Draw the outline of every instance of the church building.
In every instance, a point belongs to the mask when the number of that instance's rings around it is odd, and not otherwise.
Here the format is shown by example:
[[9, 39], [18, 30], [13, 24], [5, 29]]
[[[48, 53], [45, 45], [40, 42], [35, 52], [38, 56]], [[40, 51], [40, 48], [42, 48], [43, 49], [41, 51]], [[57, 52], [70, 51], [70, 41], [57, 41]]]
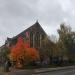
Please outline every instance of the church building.
[[43, 47], [44, 45], [43, 41], [47, 36], [47, 35], [41, 26], [38, 21], [37, 22], [27, 29], [22, 32], [16, 36], [12, 38], [7, 38], [7, 39], [5, 43], [6, 46], [11, 46], [16, 44], [17, 40], [19, 37], [23, 37], [24, 39], [28, 41], [31, 48], [38, 48], [38, 49]]

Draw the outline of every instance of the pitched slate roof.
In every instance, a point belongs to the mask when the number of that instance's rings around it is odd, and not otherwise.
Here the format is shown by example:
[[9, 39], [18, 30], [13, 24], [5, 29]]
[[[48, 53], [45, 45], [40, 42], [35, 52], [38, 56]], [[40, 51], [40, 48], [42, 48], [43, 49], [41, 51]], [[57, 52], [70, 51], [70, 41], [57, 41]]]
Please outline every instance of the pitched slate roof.
[[47, 35], [41, 26], [37, 20], [36, 23], [31, 26], [17, 35], [14, 37], [9, 39], [15, 40], [13, 39], [17, 39], [20, 35], [21, 37], [25, 32], [30, 31], [35, 31], [40, 32], [45, 35], [47, 36]]

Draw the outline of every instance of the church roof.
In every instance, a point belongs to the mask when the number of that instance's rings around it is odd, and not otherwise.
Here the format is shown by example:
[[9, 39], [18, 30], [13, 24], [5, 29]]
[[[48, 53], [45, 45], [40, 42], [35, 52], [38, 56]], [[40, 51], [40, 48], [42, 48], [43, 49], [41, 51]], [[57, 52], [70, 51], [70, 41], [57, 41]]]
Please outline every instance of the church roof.
[[36, 23], [31, 26], [17, 35], [15, 37], [11, 38], [12, 40], [16, 39], [20, 36], [24, 34], [25, 32], [30, 31], [35, 31], [43, 33], [45, 35], [47, 35], [37, 20]]

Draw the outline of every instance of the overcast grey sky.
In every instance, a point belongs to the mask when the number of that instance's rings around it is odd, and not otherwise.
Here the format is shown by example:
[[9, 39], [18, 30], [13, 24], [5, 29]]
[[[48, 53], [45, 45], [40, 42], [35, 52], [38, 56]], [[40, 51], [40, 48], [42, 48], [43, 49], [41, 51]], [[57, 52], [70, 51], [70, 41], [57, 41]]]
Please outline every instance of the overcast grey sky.
[[3, 43], [4, 44], [5, 41], [7, 37], [12, 37], [18, 34], [23, 31], [23, 30], [27, 28], [36, 22], [37, 18], [39, 22], [43, 28], [47, 33], [47, 34], [51, 35], [52, 34], [57, 35], [57, 30], [59, 27], [60, 23], [65, 22], [68, 24], [70, 24], [74, 31], [75, 29], [75, 20], [74, 22], [75, 18], [75, 0], [0, 0], [0, 47]]

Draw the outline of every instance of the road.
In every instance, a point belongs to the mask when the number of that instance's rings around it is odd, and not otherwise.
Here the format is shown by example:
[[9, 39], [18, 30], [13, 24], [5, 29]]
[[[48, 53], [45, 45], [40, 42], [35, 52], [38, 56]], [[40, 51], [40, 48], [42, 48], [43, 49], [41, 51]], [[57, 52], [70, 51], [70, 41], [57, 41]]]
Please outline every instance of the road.
[[[12, 69], [10, 73], [8, 74], [0, 74], [0, 75], [71, 75], [75, 75], [75, 66], [67, 69], [63, 69], [59, 70], [61, 69], [57, 70], [57, 67], [55, 71], [54, 70], [49, 72], [50, 71], [46, 72], [37, 73], [39, 72], [35, 73], [37, 72], [33, 72], [33, 74], [32, 73], [33, 70], [18, 70]], [[40, 70], [40, 69], [39, 68], [39, 70]]]
[[32, 74], [35, 75], [75, 75], [75, 68], [70, 68], [72, 69], [61, 70], [49, 72], [42, 73], [36, 74]]

